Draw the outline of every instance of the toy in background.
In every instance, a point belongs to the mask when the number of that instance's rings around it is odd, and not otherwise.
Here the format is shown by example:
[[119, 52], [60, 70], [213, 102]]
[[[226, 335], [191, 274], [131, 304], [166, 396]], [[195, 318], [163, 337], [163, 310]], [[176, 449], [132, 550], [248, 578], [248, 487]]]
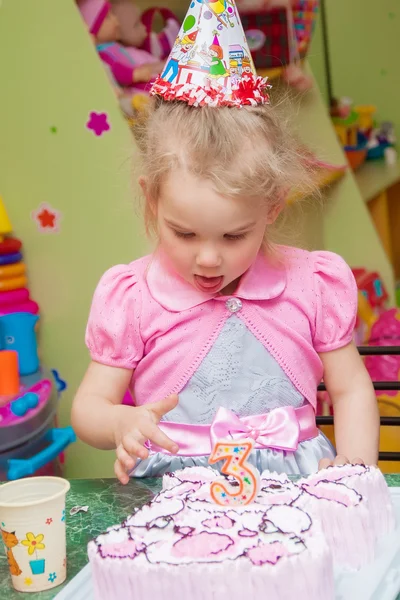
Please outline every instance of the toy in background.
[[[388, 298], [388, 294], [378, 273], [374, 272], [369, 272], [364, 269], [353, 269], [360, 295], [358, 317], [359, 331], [363, 332], [364, 337], [361, 343], [371, 346], [400, 346], [400, 311], [396, 308], [388, 309], [386, 305]], [[365, 363], [368, 371], [372, 379], [376, 381], [398, 381], [400, 376], [400, 356], [366, 356]], [[399, 391], [387, 390], [383, 395], [380, 391], [377, 398], [388, 397], [400, 397]]]
[[[358, 315], [355, 332], [355, 341], [356, 345], [379, 346], [400, 346], [400, 312], [397, 308], [387, 309], [388, 293], [378, 273], [368, 271], [363, 268], [355, 268], [353, 271], [359, 292]], [[400, 381], [400, 356], [383, 356], [365, 356], [365, 365], [370, 376], [373, 381]], [[380, 416], [400, 416], [400, 393], [394, 390], [382, 391], [377, 390], [376, 393]], [[395, 452], [400, 450], [400, 437], [397, 427], [383, 426], [381, 430], [380, 451], [385, 452]], [[317, 409], [317, 415], [332, 415], [333, 411], [329, 396], [325, 391], [319, 394]], [[387, 472], [399, 472], [400, 466], [398, 462], [385, 461], [380, 467]], [[334, 442], [333, 426], [323, 426], [321, 428], [331, 441]]]
[[[154, 57], [162, 61], [167, 58], [173, 46], [180, 29], [180, 22], [174, 13], [166, 7], [153, 7], [146, 10], [140, 15], [138, 8], [129, 0], [113, 0], [113, 10], [117, 17], [120, 27], [120, 32], [119, 41], [125, 46], [129, 46], [138, 47], [147, 52]], [[157, 32], [155, 29], [155, 22], [159, 19], [163, 21], [161, 31]], [[141, 42], [143, 35], [143, 25], [146, 32], [145, 40]]]
[[[15, 479], [35, 474], [61, 474], [64, 449], [76, 439], [71, 427], [61, 429], [55, 427], [58, 398], [58, 384], [51, 375], [41, 369], [37, 350], [36, 329], [38, 305], [29, 299], [25, 269], [22, 280], [6, 287], [6, 291], [0, 291], [0, 480]], [[18, 261], [10, 264], [19, 264], [23, 258], [20, 254], [21, 242], [15, 238], [11, 237], [12, 227], [2, 200], [0, 200], [0, 227], [3, 237], [0, 243], [0, 258], [12, 256], [19, 253]], [[12, 280], [10, 276], [3, 281]]]
[[1, 197], [0, 198], [0, 315], [4, 315], [17, 312], [28, 312], [34, 314], [38, 314], [38, 307], [37, 303], [30, 299], [30, 294], [26, 274], [26, 269], [21, 251], [22, 245], [20, 240], [12, 236], [12, 226], [8, 216]]
[[330, 112], [334, 126], [340, 142], [343, 147], [350, 165], [354, 171], [358, 168], [367, 160], [379, 159], [384, 157], [389, 164], [397, 162], [397, 154], [394, 147], [396, 140], [393, 124], [387, 121], [379, 125], [373, 120], [376, 112], [376, 107], [371, 105], [361, 105], [353, 106], [352, 100], [348, 98], [343, 98], [339, 100], [334, 99], [331, 103]]
[[243, 25], [255, 65], [258, 70], [283, 68], [283, 77], [285, 81], [299, 91], [305, 91], [312, 88], [312, 78], [303, 71], [301, 64], [307, 53], [313, 32], [320, 0], [238, 0], [237, 5], [240, 11]]
[[[96, 45], [97, 51], [106, 68], [107, 73], [116, 93], [122, 110], [126, 116], [132, 118], [148, 103], [148, 92], [154, 79], [161, 71], [164, 66], [160, 56], [154, 56], [146, 48], [157, 48], [154, 38], [149, 30], [153, 21], [148, 19], [147, 27], [141, 20], [140, 11], [132, 2], [119, 2], [113, 7], [106, 0], [78, 0], [78, 7], [92, 37]], [[158, 38], [166, 47], [173, 32], [171, 13], [168, 13], [165, 35]], [[119, 43], [122, 39], [130, 45]], [[174, 29], [179, 30], [178, 21]]]

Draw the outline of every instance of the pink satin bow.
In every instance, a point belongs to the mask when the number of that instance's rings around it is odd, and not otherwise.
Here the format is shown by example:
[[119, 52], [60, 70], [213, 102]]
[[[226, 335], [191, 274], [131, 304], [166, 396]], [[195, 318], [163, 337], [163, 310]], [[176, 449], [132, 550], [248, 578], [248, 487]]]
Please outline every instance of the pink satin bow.
[[256, 448], [270, 448], [292, 452], [297, 450], [299, 440], [300, 428], [297, 416], [294, 408], [290, 406], [273, 409], [267, 414], [241, 418], [237, 417], [233, 412], [226, 408], [220, 407], [217, 412], [213, 422], [210, 428], [210, 435], [212, 448], [218, 440], [230, 438], [232, 439], [247, 438], [255, 439], [256, 444]]

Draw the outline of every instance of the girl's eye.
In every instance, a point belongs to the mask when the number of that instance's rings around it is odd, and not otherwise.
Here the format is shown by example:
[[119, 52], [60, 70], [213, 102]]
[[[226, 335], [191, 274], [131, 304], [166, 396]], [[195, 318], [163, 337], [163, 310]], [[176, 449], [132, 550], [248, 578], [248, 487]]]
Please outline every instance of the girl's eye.
[[195, 235], [195, 234], [190, 232], [186, 233], [187, 232], [182, 232], [175, 230], [174, 231], [175, 235], [179, 238], [186, 239], [190, 239], [196, 236]]
[[235, 241], [244, 239], [246, 236], [246, 234], [242, 233], [244, 234], [235, 234], [237, 235], [231, 234], [226, 234], [225, 233], [224, 238], [230, 241]]

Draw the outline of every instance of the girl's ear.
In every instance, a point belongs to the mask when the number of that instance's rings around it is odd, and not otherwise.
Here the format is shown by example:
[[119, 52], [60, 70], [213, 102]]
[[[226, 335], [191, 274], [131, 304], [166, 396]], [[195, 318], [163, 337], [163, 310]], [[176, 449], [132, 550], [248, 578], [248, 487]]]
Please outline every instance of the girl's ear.
[[147, 201], [147, 181], [145, 177], [144, 176], [140, 176], [138, 180], [138, 182]]
[[147, 179], [143, 176], [141, 176], [138, 181], [141, 188], [147, 204], [150, 209], [150, 210], [155, 216], [156, 212], [156, 204], [149, 194]]
[[268, 216], [267, 224], [270, 225], [274, 223], [284, 208], [286, 204], [287, 199], [289, 195], [290, 189], [286, 188], [280, 192], [278, 198], [276, 202], [270, 209]]

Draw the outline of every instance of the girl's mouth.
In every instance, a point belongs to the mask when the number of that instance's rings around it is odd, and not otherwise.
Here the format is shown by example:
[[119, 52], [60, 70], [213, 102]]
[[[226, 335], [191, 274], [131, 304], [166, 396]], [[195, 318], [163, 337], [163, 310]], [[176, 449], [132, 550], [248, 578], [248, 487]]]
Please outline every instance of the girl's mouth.
[[206, 292], [211, 294], [217, 292], [221, 288], [223, 281], [223, 276], [215, 277], [205, 277], [197, 275], [194, 275], [194, 278], [196, 286], [200, 291]]

